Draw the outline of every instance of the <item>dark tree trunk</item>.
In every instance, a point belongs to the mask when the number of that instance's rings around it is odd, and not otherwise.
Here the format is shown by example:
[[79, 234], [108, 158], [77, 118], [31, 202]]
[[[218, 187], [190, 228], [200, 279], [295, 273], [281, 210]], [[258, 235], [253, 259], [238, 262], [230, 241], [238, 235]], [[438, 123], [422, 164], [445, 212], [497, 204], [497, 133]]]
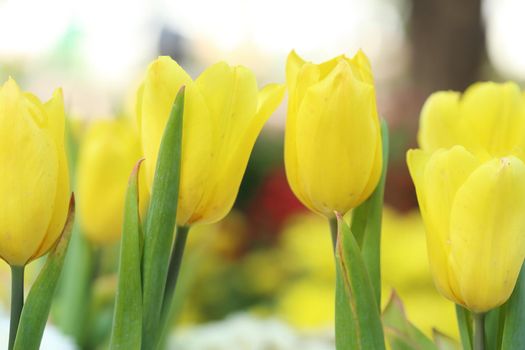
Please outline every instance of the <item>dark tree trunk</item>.
[[412, 72], [415, 84], [420, 91], [426, 93], [442, 89], [464, 90], [467, 86], [477, 80], [485, 51], [485, 44], [484, 29], [481, 16], [481, 0], [412, 0], [412, 14], [410, 28], [410, 38], [412, 42]]

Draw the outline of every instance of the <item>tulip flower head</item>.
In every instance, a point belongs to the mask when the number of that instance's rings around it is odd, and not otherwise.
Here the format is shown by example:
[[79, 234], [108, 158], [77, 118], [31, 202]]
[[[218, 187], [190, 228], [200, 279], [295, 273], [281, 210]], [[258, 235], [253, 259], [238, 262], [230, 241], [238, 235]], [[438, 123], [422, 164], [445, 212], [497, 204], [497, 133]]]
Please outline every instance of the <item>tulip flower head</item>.
[[469, 88], [463, 96], [455, 92], [439, 92], [432, 95], [425, 104], [422, 111], [419, 136], [420, 150], [410, 150], [407, 155], [407, 163], [415, 185], [420, 209], [425, 224], [430, 265], [437, 288], [445, 297], [479, 314], [503, 304], [511, 295], [525, 257], [525, 164], [523, 160], [523, 146], [525, 131], [524, 100], [516, 84], [478, 83]]
[[[123, 217], [125, 196], [129, 177], [134, 166], [141, 157], [140, 141], [135, 126], [126, 120], [121, 119], [117, 120], [97, 120], [89, 128], [81, 144], [78, 165], [78, 205], [83, 232], [89, 240], [97, 244], [111, 244], [118, 240], [120, 236]], [[141, 206], [146, 202], [141, 199]]]
[[0, 257], [11, 265], [22, 266], [46, 253], [60, 236], [68, 214], [70, 192], [68, 171], [64, 140], [65, 115], [61, 89], [56, 90], [49, 102], [43, 103], [34, 95], [21, 91], [15, 81], [9, 78], [0, 89], [0, 199]]
[[146, 175], [150, 190], [153, 182], [158, 151], [166, 123], [176, 95], [181, 86], [186, 86], [184, 107], [181, 174], [177, 215], [177, 225], [186, 226], [198, 223], [211, 223], [220, 220], [230, 211], [235, 199], [252, 149], [256, 139], [265, 122], [281, 102], [284, 94], [284, 87], [277, 84], [270, 84], [259, 91], [254, 74], [246, 68], [241, 66], [232, 67], [222, 61], [209, 67], [194, 81], [175, 61], [168, 57], [160, 57], [148, 66], [145, 79], [138, 91], [137, 104], [137, 115], [145, 161]]
[[289, 100], [285, 139], [285, 164], [288, 181], [294, 193], [304, 205], [313, 211], [328, 217], [333, 217], [335, 211], [343, 214], [356, 207], [369, 197], [378, 183], [382, 167], [381, 134], [376, 105], [375, 91], [370, 64], [364, 53], [360, 50], [352, 59], [341, 56], [320, 64], [307, 63], [293, 51], [289, 55], [286, 70], [286, 77], [289, 94]]

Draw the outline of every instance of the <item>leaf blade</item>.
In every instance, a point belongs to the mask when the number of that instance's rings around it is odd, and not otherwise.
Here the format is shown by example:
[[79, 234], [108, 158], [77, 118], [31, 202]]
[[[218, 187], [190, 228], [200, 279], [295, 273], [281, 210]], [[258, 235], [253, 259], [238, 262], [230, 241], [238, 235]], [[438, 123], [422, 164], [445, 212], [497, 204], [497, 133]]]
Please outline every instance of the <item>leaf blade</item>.
[[514, 290], [506, 306], [506, 316], [503, 331], [503, 335], [501, 347], [502, 350], [521, 349], [525, 349], [525, 332], [523, 329], [523, 325], [525, 325], [525, 263], [522, 267], [519, 277]]
[[378, 306], [375, 299], [372, 285], [369, 279], [367, 270], [356, 241], [348, 226], [341, 217], [338, 217], [338, 233], [336, 257], [337, 276], [336, 291], [336, 349], [341, 350], [352, 349], [365, 350], [385, 349], [384, 338]]
[[143, 325], [142, 347], [149, 349], [155, 349], [159, 336], [158, 324], [160, 319], [163, 298], [168, 270], [168, 265], [175, 228], [179, 189], [182, 140], [182, 133], [184, 102], [184, 87], [182, 87], [176, 97], [162, 139], [157, 162], [144, 238], [143, 273]]
[[142, 332], [142, 296], [141, 263], [142, 252], [140, 248], [141, 227], [139, 209], [138, 174], [142, 160], [140, 160], [137, 164], [130, 177], [125, 203], [124, 220], [122, 231], [119, 263], [118, 282], [110, 344], [110, 349], [140, 349]]
[[472, 322], [471, 317], [469, 311], [461, 306], [456, 304], [456, 316], [458, 324], [460, 335], [461, 343], [464, 350], [472, 350]]
[[[363, 213], [367, 215], [365, 231], [361, 249], [364, 262], [369, 274], [377, 305], [381, 305], [381, 274], [380, 259], [381, 253], [380, 249], [381, 241], [381, 235], [384, 191], [385, 187], [388, 164], [389, 150], [389, 139], [388, 126], [384, 118], [381, 122], [382, 149], [383, 163], [381, 176], [378, 184], [372, 195], [364, 204], [368, 209]], [[362, 213], [360, 210], [358, 214]]]

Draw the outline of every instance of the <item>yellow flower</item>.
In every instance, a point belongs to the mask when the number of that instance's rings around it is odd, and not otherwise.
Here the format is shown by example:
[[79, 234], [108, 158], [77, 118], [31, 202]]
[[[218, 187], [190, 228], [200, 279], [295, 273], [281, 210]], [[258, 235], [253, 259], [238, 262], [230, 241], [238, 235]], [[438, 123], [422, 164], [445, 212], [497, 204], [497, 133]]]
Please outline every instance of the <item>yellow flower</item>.
[[254, 74], [246, 68], [241, 66], [232, 67], [223, 62], [209, 66], [194, 82], [189, 76], [175, 61], [168, 57], [160, 57], [149, 65], [145, 79], [138, 92], [137, 113], [144, 154], [147, 179], [150, 189], [153, 181], [158, 151], [163, 133], [175, 96], [182, 85], [186, 86], [183, 127], [181, 179], [177, 217], [177, 225], [189, 225], [197, 223], [211, 223], [222, 219], [230, 210], [233, 204], [252, 149], [256, 139], [263, 125], [282, 100], [285, 87], [272, 83], [259, 91]]
[[475, 312], [484, 312], [500, 305], [508, 299], [514, 287], [520, 269], [525, 257], [525, 242], [523, 235], [525, 228], [525, 164], [515, 156], [488, 159], [477, 157], [462, 146], [455, 146], [449, 149], [440, 149], [432, 153], [419, 150], [410, 150], [407, 155], [407, 161], [416, 189], [421, 212], [426, 227], [427, 245], [432, 274], [439, 291], [449, 299]]
[[293, 50], [289, 55], [286, 70], [286, 76], [289, 93], [289, 101], [285, 140], [285, 161], [287, 177], [293, 191], [303, 204], [313, 211], [332, 218], [334, 210], [344, 214], [367, 199], [378, 183], [382, 166], [381, 137], [375, 98], [375, 90], [370, 65], [366, 56], [360, 51], [351, 59], [341, 56], [318, 65], [303, 61]]
[[419, 133], [419, 144], [422, 149], [429, 151], [433, 151], [440, 148], [449, 148], [455, 145], [462, 145], [479, 156], [490, 157], [500, 157], [512, 154], [524, 159], [525, 144], [525, 99], [522, 95], [519, 87], [514, 83], [499, 84], [491, 82], [473, 84], [462, 96], [459, 92], [447, 91], [436, 92], [429, 97], [422, 110]]
[[70, 193], [68, 173], [64, 142], [64, 126], [65, 120], [62, 93], [60, 89], [55, 91], [52, 98], [46, 103], [41, 103], [37, 97], [29, 93], [21, 91], [14, 80], [10, 78], [0, 89], [0, 253], [0, 257], [11, 265], [22, 266], [46, 253], [60, 236], [67, 217]]
[[[141, 157], [141, 149], [138, 134], [133, 125], [124, 119], [119, 120], [97, 120], [88, 129], [82, 141], [79, 155], [77, 175], [78, 195], [78, 205], [83, 232], [91, 241], [97, 244], [111, 244], [119, 239], [123, 220], [124, 202], [129, 176], [134, 166]], [[145, 202], [141, 199], [141, 205]]]

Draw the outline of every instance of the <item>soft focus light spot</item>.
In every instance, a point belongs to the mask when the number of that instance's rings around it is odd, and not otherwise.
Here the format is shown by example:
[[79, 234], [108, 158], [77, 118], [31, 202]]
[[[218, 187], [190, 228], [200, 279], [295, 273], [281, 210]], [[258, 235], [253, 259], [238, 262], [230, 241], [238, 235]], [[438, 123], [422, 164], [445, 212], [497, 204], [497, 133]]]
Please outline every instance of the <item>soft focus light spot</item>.
[[525, 12], [525, 2], [521, 0], [486, 0], [485, 13], [487, 28], [487, 44], [488, 54], [490, 59], [498, 71], [506, 77], [513, 78], [525, 79], [525, 47], [522, 43], [525, 32], [525, 28], [523, 25], [523, 15]]

